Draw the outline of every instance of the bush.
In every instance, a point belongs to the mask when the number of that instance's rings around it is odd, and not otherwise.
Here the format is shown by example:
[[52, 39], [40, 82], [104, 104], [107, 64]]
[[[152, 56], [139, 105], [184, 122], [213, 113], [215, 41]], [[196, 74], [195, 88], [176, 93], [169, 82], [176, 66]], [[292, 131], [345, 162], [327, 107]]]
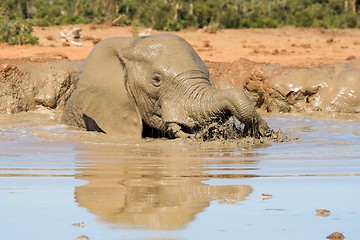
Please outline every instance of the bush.
[[31, 34], [33, 30], [31, 24], [25, 21], [12, 21], [7, 19], [1, 18], [0, 19], [0, 43], [6, 43], [11, 45], [20, 44], [20, 45], [27, 44], [31, 44], [35, 45], [39, 43], [39, 39]]
[[[64, 25], [71, 24], [112, 22], [116, 25], [131, 25], [157, 29], [175, 31], [190, 27], [199, 28], [211, 25], [221, 28], [256, 28], [286, 26], [290, 25], [300, 27], [345, 28], [355, 28], [360, 26], [360, 15], [349, 7], [345, 9], [343, 0], [225, 0], [98, 0], [1, 0], [0, 5], [0, 16], [7, 16], [8, 20], [19, 22], [26, 19], [38, 26]], [[360, 8], [360, 0], [356, 1], [358, 11]]]
[[344, 18], [342, 27], [347, 28], [355, 28], [359, 26], [359, 15], [355, 13], [349, 13], [345, 15]]
[[300, 27], [311, 27], [313, 24], [313, 19], [310, 14], [306, 11], [302, 11], [300, 12], [296, 12], [294, 16], [294, 20], [295, 26]]

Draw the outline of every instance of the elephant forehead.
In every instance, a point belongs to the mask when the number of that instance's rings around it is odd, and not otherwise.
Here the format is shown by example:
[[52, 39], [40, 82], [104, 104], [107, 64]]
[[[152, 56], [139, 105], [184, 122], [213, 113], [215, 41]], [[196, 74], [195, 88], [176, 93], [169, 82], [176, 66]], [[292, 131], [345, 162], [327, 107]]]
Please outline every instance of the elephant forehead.
[[152, 45], [154, 45], [154, 47], [166, 49], [170, 49], [181, 48], [179, 49], [187, 48], [191, 47], [189, 43], [187, 42], [182, 38], [172, 34], [161, 34], [157, 35], [152, 35], [148, 37], [143, 39], [147, 44]]
[[182, 53], [176, 53], [178, 54], [173, 54], [164, 56], [158, 63], [159, 65], [159, 69], [166, 72], [171, 75], [176, 75], [180, 73], [183, 73], [193, 71], [199, 71], [208, 74], [208, 70], [207, 68], [201, 60], [201, 59], [191, 55]]
[[191, 45], [181, 38], [175, 35], [169, 34], [163, 34], [159, 35], [154, 35], [141, 39], [141, 44], [136, 44], [133, 50], [133, 54], [138, 56], [142, 56], [142, 59], [148, 62], [153, 66], [158, 69], [162, 71], [168, 72], [170, 74], [177, 74], [183, 72], [195, 70], [199, 70], [205, 73], [209, 73], [208, 72], [207, 68], [199, 56], [191, 46]]
[[194, 70], [200, 70], [207, 73], [207, 68], [201, 59], [195, 51], [189, 46], [174, 45], [165, 47], [162, 45], [161, 47], [153, 51], [151, 55], [152, 59], [151, 61], [154, 65], [158, 65], [161, 69], [171, 71], [176, 73]]
[[133, 50], [135, 51], [139, 51], [143, 53], [147, 53], [150, 56], [154, 56], [156, 55], [169, 53], [175, 51], [185, 51], [189, 50], [190, 45], [183, 39], [175, 35], [169, 34], [162, 34], [158, 35], [153, 35], [145, 37], [136, 38], [136, 39], [133, 44]]
[[142, 49], [141, 51], [148, 54], [148, 57], [153, 58], [164, 58], [169, 59], [172, 57], [177, 57], [182, 56], [184, 57], [193, 55], [197, 55], [192, 47], [185, 42], [179, 41], [176, 39], [172, 39], [165, 41], [163, 39], [159, 39], [159, 41], [153, 41]]

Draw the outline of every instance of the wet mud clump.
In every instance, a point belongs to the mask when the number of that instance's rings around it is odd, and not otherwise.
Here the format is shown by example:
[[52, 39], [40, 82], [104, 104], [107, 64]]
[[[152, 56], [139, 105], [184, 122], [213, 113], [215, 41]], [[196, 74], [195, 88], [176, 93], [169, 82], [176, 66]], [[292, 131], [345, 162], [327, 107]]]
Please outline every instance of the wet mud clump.
[[330, 210], [326, 209], [316, 209], [315, 211], [315, 215], [317, 216], [326, 217], [330, 216], [331, 213]]
[[40, 106], [54, 109], [65, 104], [65, 103], [74, 89], [80, 69], [80, 65], [74, 62], [68, 60], [48, 59], [20, 59], [14, 60], [0, 59], [0, 113], [16, 113], [33, 110]]
[[345, 237], [342, 233], [338, 232], [334, 232], [327, 236], [327, 239], [334, 240], [340, 240], [345, 239]]
[[256, 144], [258, 143], [281, 142], [286, 142], [296, 140], [289, 137], [285, 134], [280, 131], [276, 131], [272, 130], [269, 132], [267, 136], [260, 136], [258, 135], [254, 136], [250, 136], [244, 132], [244, 128], [242, 124], [235, 119], [231, 119], [225, 123], [213, 123], [205, 126], [196, 133], [195, 132], [194, 138], [195, 140], [208, 141], [206, 142], [215, 141], [232, 141], [240, 143]]

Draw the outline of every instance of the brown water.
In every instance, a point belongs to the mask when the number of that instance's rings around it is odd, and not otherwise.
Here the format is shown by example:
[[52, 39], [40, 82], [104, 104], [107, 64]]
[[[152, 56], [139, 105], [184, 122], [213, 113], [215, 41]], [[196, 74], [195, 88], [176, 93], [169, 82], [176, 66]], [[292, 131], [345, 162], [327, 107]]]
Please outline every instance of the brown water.
[[[244, 146], [243, 144], [218, 142], [204, 143], [176, 140], [123, 140], [111, 139], [99, 133], [90, 133], [67, 128], [57, 122], [57, 115], [50, 111], [42, 110], [38, 112], [12, 115], [0, 115], [0, 215], [1, 239], [73, 239], [85, 235], [92, 239], [325, 239], [331, 232], [341, 231], [347, 239], [360, 239], [360, 121], [323, 120], [298, 117], [267, 118], [271, 128], [279, 129], [300, 139], [291, 142]], [[315, 216], [315, 209], [328, 209], [332, 213], [327, 217]], [[262, 200], [262, 193], [273, 195], [268, 199]]]

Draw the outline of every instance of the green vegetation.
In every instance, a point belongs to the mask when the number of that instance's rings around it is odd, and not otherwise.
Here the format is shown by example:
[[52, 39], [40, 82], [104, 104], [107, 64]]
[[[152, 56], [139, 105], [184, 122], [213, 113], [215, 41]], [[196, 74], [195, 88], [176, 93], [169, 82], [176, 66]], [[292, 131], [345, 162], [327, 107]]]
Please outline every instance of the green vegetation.
[[32, 35], [32, 29], [31, 25], [27, 22], [23, 20], [14, 21], [10, 21], [10, 20], [1, 16], [0, 17], [0, 43], [5, 42], [3, 43], [7, 43], [11, 45], [20, 44], [34, 44], [32, 45], [38, 44], [38, 38]]
[[186, 28], [201, 28], [207, 26], [218, 28], [263, 28], [268, 27], [272, 28], [284, 26], [331, 28], [360, 28], [360, 0], [2, 0], [0, 4], [0, 42], [6, 42], [12, 44], [33, 44], [37, 42], [36, 38], [31, 37], [31, 25], [44, 26], [86, 23], [121, 25], [131, 25], [163, 30], [175, 31]]
[[32, 35], [32, 31], [33, 31], [31, 23], [24, 18], [23, 17], [16, 15], [21, 12], [13, 11], [12, 10], [17, 3], [14, 1], [5, 0], [0, 3], [0, 43], [17, 44], [38, 44], [38, 38]]

